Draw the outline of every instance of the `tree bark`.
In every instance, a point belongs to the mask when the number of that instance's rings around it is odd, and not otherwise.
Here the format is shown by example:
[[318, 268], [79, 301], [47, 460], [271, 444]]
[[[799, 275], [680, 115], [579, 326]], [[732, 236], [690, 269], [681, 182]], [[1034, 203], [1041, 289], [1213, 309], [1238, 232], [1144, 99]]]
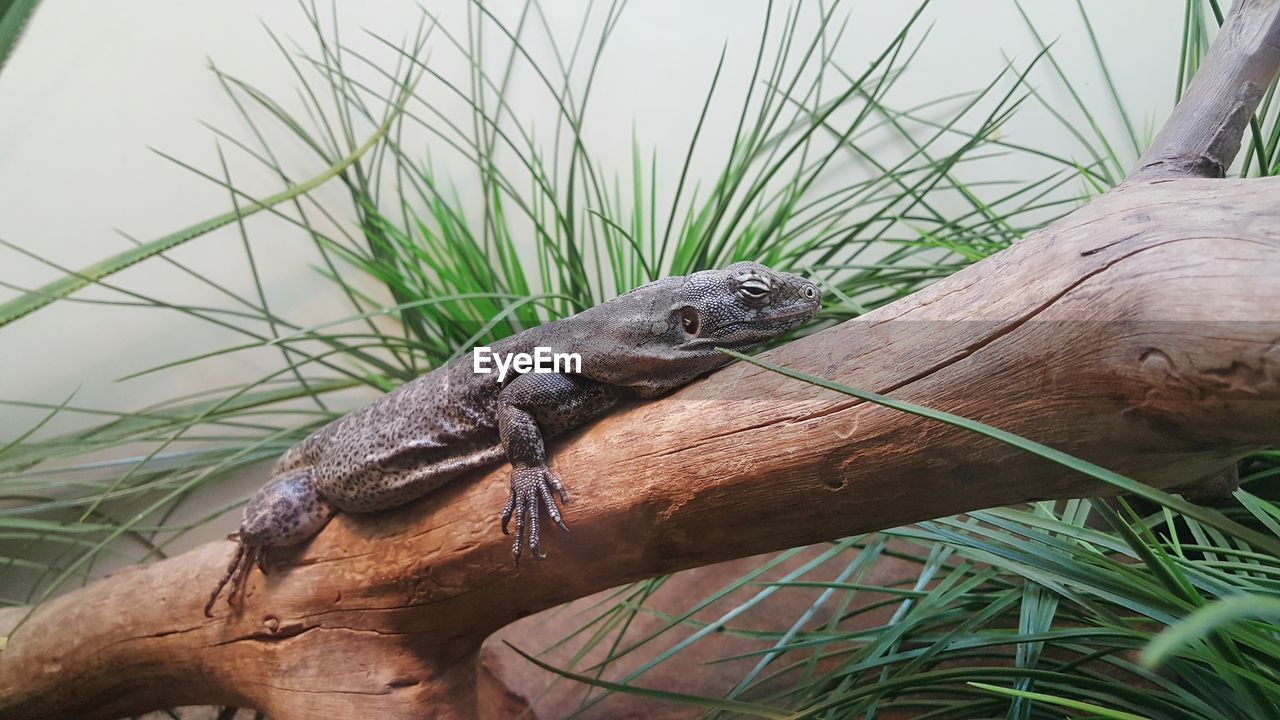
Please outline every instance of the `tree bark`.
[[[169, 706], [218, 703], [260, 708], [274, 718], [475, 716], [476, 649], [488, 634], [521, 616], [609, 587], [652, 575], [982, 508], [1034, 500], [1109, 494], [1109, 488], [988, 439], [738, 364], [663, 399], [627, 408], [555, 444], [553, 465], [578, 500], [566, 511], [572, 534], [547, 534], [548, 560], [511, 567], [508, 540], [495, 527], [507, 487], [507, 466], [463, 478], [404, 509], [372, 516], [341, 515], [301, 550], [275, 553], [269, 576], [251, 573], [242, 610], [204, 618], [201, 607], [232, 552], [230, 542], [211, 543], [174, 559], [126, 570], [42, 605], [0, 651], [0, 717], [116, 717]], [[1230, 163], [1259, 94], [1242, 84], [1268, 84], [1279, 64], [1280, 1], [1239, 1], [1192, 88], [1131, 180], [1041, 232], [908, 298], [768, 353], [772, 362], [988, 422], [1162, 487], [1215, 476], [1249, 451], [1280, 440], [1280, 179], [1210, 180]], [[0, 633], [26, 611], [19, 608], [0, 612]], [[1224, 96], [1238, 99], [1230, 110], [1217, 105]]]
[[1275, 0], [1236, 0], [1222, 26], [1209, 53], [1197, 71], [1185, 95], [1142, 158], [1129, 180], [1151, 180], [1159, 178], [1196, 177], [1222, 178], [1238, 153], [1243, 133], [1267, 88], [1275, 78], [1280, 61], [1280, 17]]

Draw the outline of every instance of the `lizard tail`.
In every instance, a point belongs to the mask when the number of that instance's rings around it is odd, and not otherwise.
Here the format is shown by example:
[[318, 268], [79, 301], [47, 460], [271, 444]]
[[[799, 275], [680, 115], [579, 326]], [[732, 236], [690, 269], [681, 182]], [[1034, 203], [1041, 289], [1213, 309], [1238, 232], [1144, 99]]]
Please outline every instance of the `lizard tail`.
[[221, 579], [211, 594], [204, 610], [205, 617], [213, 617], [212, 611], [217, 599], [224, 587], [230, 582], [232, 586], [227, 602], [231, 603], [242, 587], [244, 578], [259, 554], [257, 548], [250, 548], [236, 533], [227, 538], [237, 541], [237, 548], [230, 563]]

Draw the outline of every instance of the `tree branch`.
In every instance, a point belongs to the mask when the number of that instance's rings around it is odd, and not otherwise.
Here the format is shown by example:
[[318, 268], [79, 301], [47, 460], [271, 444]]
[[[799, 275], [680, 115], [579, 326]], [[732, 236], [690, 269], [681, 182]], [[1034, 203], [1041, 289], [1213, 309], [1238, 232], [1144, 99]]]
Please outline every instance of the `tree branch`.
[[[111, 717], [179, 704], [223, 703], [257, 707], [280, 719], [356, 714], [415, 718], [427, 706], [466, 716], [474, 699], [471, 657], [486, 634], [525, 614], [641, 577], [981, 508], [1038, 499], [1106, 494], [1109, 489], [982, 437], [874, 406], [739, 363], [666, 399], [629, 408], [556, 445], [553, 463], [579, 500], [567, 512], [572, 534], [548, 536], [549, 560], [511, 568], [507, 538], [496, 531], [496, 514], [506, 494], [507, 467], [460, 480], [403, 510], [371, 516], [342, 515], [303, 550], [276, 556], [270, 577], [252, 574], [243, 611], [205, 620], [200, 607], [232, 550], [229, 542], [209, 544], [178, 558], [124, 571], [42, 606], [0, 653], [0, 715], [22, 717]], [[1214, 474], [1251, 449], [1280, 442], [1280, 312], [1280, 231], [1273, 207], [1280, 180], [1189, 181], [1125, 186], [1007, 250], [899, 302], [769, 353], [773, 362], [986, 421], [1163, 487]]]
[[1211, 48], [1183, 97], [1158, 135], [1139, 161], [1129, 180], [1149, 180], [1174, 177], [1222, 178], [1239, 150], [1243, 133], [1266, 90], [1275, 79], [1280, 65], [1280, 0], [1236, 0]]
[[[487, 634], [519, 617], [598, 590], [652, 575], [977, 509], [1038, 499], [1105, 495], [1110, 489], [990, 440], [738, 364], [664, 399], [625, 409], [556, 444], [553, 463], [578, 500], [566, 513], [573, 533], [546, 537], [550, 560], [511, 568], [508, 541], [495, 528], [508, 483], [506, 466], [462, 479], [407, 507], [375, 516], [340, 515], [306, 547], [274, 556], [270, 576], [250, 575], [243, 610], [205, 619], [201, 607], [233, 548], [226, 542], [208, 544], [178, 558], [123, 571], [42, 605], [0, 651], [0, 717], [115, 717], [173, 705], [221, 703], [260, 708], [275, 718], [474, 716], [475, 652]], [[1229, 79], [1254, 85], [1275, 74], [1274, 34], [1280, 2], [1240, 1], [1203, 71], [1221, 79], [1197, 81], [1132, 180], [1043, 231], [908, 298], [769, 353], [772, 362], [981, 420], [1163, 487], [1218, 475], [1241, 455], [1280, 439], [1280, 225], [1276, 203], [1280, 180], [1137, 182], [1222, 171], [1239, 145], [1224, 136], [1253, 111], [1257, 90], [1234, 91], [1231, 110], [1213, 106]], [[0, 632], [26, 611], [0, 611]]]

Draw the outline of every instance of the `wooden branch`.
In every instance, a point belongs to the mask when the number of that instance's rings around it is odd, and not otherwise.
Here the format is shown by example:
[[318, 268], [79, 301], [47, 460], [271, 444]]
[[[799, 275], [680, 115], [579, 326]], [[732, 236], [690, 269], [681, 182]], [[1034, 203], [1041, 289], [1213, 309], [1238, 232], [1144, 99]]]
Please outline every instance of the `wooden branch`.
[[[569, 535], [547, 534], [550, 560], [511, 568], [508, 540], [496, 530], [506, 493], [506, 466], [453, 482], [441, 491], [394, 513], [340, 516], [306, 548], [274, 556], [271, 575], [251, 574], [242, 611], [206, 619], [200, 611], [232, 546], [216, 542], [182, 557], [129, 569], [44, 604], [0, 652], [0, 717], [116, 717], [174, 705], [222, 703], [265, 709], [274, 718], [475, 716], [475, 654], [484, 636], [518, 617], [631, 579], [1012, 502], [1097, 495], [1111, 490], [1002, 444], [737, 364], [668, 398], [632, 407], [556, 444], [553, 463], [579, 502], [568, 508]], [[1126, 184], [1037, 234], [919, 293], [769, 354], [770, 360], [863, 388], [987, 421], [1159, 486], [1217, 475], [1251, 449], [1280, 442], [1280, 179], [1141, 181], [1226, 167], [1234, 151], [1220, 113], [1182, 111], [1158, 139], [1156, 161], [1145, 163]], [[1280, 2], [1236, 2], [1225, 45], [1246, 65], [1280, 60], [1237, 28], [1275, 28]], [[1261, 71], [1228, 74], [1232, 53], [1214, 48], [1224, 76], [1260, 82]], [[1206, 161], [1184, 159], [1172, 143], [1182, 138]], [[1187, 104], [1210, 103], [1213, 92], [1188, 92]], [[0, 633], [25, 612], [0, 611]], [[1252, 113], [1253, 90], [1233, 95]]]
[[[172, 705], [219, 702], [261, 708], [277, 719], [341, 716], [418, 717], [425, 706], [455, 717], [473, 712], [472, 656], [485, 635], [522, 615], [614, 585], [665, 572], [980, 508], [1037, 499], [1105, 494], [1108, 489], [997, 443], [739, 364], [665, 399], [629, 408], [556, 445], [553, 464], [579, 500], [567, 512], [572, 534], [547, 536], [548, 561], [511, 568], [508, 542], [495, 525], [506, 491], [507, 467], [462, 480], [404, 510], [373, 516], [341, 515], [303, 551], [276, 556], [270, 577], [252, 574], [243, 611], [205, 620], [200, 607], [232, 550], [229, 542], [212, 543], [176, 559], [124, 571], [46, 604], [14, 636], [0, 656], [0, 715], [7, 717], [111, 717]], [[1216, 473], [1250, 449], [1280, 441], [1280, 233], [1275, 205], [1280, 179], [1247, 181], [1195, 180], [1124, 186], [1048, 229], [903, 301], [772, 352], [774, 362], [983, 420], [1165, 487]]]
[[1209, 52], [1197, 71], [1184, 96], [1161, 131], [1141, 158], [1129, 180], [1150, 180], [1166, 177], [1223, 177], [1239, 150], [1243, 133], [1266, 90], [1274, 80], [1280, 65], [1280, 0], [1236, 0]]

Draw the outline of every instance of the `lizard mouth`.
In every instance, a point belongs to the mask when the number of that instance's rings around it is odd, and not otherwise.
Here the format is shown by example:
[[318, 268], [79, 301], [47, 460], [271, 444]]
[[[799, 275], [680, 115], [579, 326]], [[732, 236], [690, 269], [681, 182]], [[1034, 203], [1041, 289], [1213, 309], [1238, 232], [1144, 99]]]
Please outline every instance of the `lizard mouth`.
[[806, 320], [816, 312], [816, 308], [804, 308], [799, 310], [748, 320], [741, 320], [726, 324], [716, 329], [720, 333], [741, 327], [769, 326], [794, 320]]
[[816, 312], [817, 308], [805, 308], [790, 312], [780, 314], [764, 319], [764, 322], [775, 322], [792, 320], [797, 318], [806, 319], [810, 317]]

